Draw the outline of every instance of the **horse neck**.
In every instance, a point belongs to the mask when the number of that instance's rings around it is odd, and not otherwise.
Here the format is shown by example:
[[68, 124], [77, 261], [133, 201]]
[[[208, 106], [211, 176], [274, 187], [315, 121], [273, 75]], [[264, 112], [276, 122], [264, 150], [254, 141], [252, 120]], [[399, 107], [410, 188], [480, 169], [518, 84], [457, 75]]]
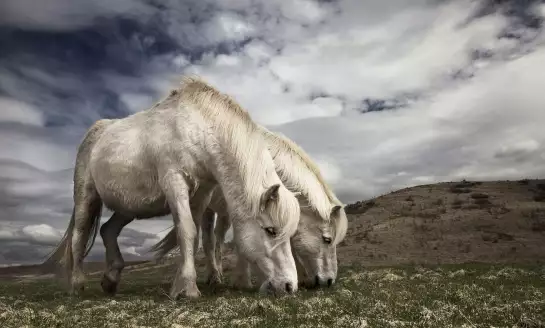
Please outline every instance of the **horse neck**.
[[[256, 217], [259, 210], [261, 196], [265, 189], [275, 183], [281, 182], [274, 169], [274, 164], [271, 156], [258, 137], [251, 135], [247, 137], [238, 138], [221, 138], [223, 143], [229, 142], [230, 144], [220, 145], [220, 150], [215, 157], [215, 177], [221, 189], [231, 216], [236, 220], [236, 217], [245, 218]], [[238, 144], [231, 144], [236, 141]]]
[[294, 172], [286, 175], [286, 184], [293, 186], [294, 191], [302, 193], [306, 199], [307, 205], [317, 212], [322, 220], [329, 220], [330, 216], [330, 212], [333, 205], [328, 195], [324, 189], [325, 187], [317, 180], [312, 172], [302, 170], [301, 172]]
[[316, 176], [302, 161], [278, 149], [272, 152], [272, 154], [276, 169], [281, 180], [289, 189], [295, 192], [301, 192], [307, 201], [307, 205], [314, 209], [322, 219], [329, 220], [330, 211], [333, 205], [333, 202], [326, 188]]

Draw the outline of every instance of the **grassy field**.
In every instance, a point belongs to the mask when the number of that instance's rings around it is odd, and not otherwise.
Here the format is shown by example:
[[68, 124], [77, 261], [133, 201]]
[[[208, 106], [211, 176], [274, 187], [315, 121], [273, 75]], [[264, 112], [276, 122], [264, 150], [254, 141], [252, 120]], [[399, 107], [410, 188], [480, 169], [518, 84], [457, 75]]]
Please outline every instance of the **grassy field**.
[[257, 296], [253, 293], [234, 290], [228, 287], [212, 290], [201, 284], [202, 298], [195, 301], [182, 300], [172, 301], [166, 296], [172, 270], [146, 270], [128, 272], [123, 278], [119, 296], [108, 298], [103, 296], [96, 276], [91, 278], [82, 297], [69, 297], [54, 280], [0, 281], [0, 327], [241, 327], [489, 327], [545, 327], [545, 265], [527, 266], [471, 265], [447, 265], [439, 267], [409, 267], [364, 269], [355, 267], [341, 269], [338, 283], [332, 289], [315, 291], [301, 290], [297, 295], [278, 298]]

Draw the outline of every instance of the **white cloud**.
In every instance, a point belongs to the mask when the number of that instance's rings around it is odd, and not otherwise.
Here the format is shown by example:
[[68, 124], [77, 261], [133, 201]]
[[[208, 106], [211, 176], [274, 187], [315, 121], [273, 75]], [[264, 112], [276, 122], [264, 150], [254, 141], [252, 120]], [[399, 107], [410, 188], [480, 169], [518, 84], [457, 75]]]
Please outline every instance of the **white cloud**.
[[517, 140], [519, 141], [513, 140], [512, 144], [501, 145], [497, 151], [495, 156], [499, 158], [505, 158], [517, 156], [524, 156], [532, 153], [539, 150], [541, 146], [539, 142], [534, 139], [526, 139], [524, 140]]
[[[235, 96], [258, 122], [273, 125], [286, 123], [304, 118], [337, 116], [341, 112], [361, 107], [361, 101], [365, 98], [388, 98], [406, 94], [419, 94], [426, 97], [451, 87], [453, 74], [469, 75], [474, 74], [491, 63], [511, 57], [520, 50], [520, 42], [496, 38], [509, 24], [508, 18], [498, 13], [475, 19], [471, 19], [479, 3], [466, 0], [447, 2], [431, 6], [421, 2], [411, 5], [403, 5], [398, 1], [388, 1], [389, 6], [375, 5], [366, 1], [364, 6], [354, 1], [343, 1], [339, 4], [340, 12], [334, 16], [331, 11], [320, 16], [321, 23], [304, 30], [278, 34], [282, 28], [262, 29], [264, 41], [251, 42], [239, 51], [228, 55], [208, 56], [188, 68], [188, 72], [202, 75], [222, 90]], [[493, 56], [474, 60], [474, 51], [489, 52]], [[279, 25], [304, 24], [281, 16]], [[282, 44], [280, 53], [270, 46], [275, 44]], [[356, 20], [355, 11], [364, 15]]]
[[[274, 63], [277, 73], [288, 78], [303, 79], [306, 83], [329, 93], [338, 94], [357, 99], [364, 97], [384, 98], [397, 93], [428, 89], [454, 71], [462, 68], [469, 63], [469, 58], [471, 48], [493, 39], [502, 26], [503, 19], [494, 17], [470, 25], [462, 30], [459, 25], [467, 18], [470, 11], [462, 10], [458, 6], [467, 5], [464, 1], [446, 6], [438, 12], [432, 9], [402, 12], [392, 17], [384, 24], [352, 30], [342, 36], [337, 34], [320, 36], [313, 51], [322, 55], [314, 57], [318, 62], [303, 59], [308, 55], [297, 50], [294, 55], [285, 56]], [[312, 73], [317, 66], [322, 67], [325, 73], [316, 78]], [[296, 70], [288, 69], [289, 74], [285, 74], [286, 67], [296, 67]]]
[[[545, 61], [545, 48], [541, 49], [511, 62], [494, 65], [483, 71], [471, 81], [456, 86], [412, 107], [395, 111], [375, 113], [358, 116], [305, 120], [274, 128], [293, 138], [312, 154], [318, 155], [327, 151], [327, 155], [337, 160], [344, 179], [333, 185], [341, 192], [351, 194], [350, 201], [411, 185], [464, 178], [489, 179], [515, 179], [527, 177], [537, 177], [545, 175], [545, 136], [542, 132], [542, 124], [545, 120], [545, 99], [539, 89], [545, 82], [545, 77], [542, 73]], [[335, 131], [330, 134], [323, 131]]]
[[22, 228], [21, 232], [27, 237], [34, 241], [42, 243], [46, 243], [55, 244], [59, 242], [63, 235], [57, 230], [46, 224], [39, 224], [37, 225], [29, 225]]
[[288, 19], [300, 22], [305, 24], [309, 24], [316, 23], [326, 18], [329, 14], [324, 6], [320, 6], [319, 2], [307, 0], [295, 0], [293, 1], [283, 2], [281, 5], [281, 11], [284, 17]]
[[125, 93], [120, 95], [120, 99], [127, 107], [130, 111], [135, 112], [141, 111], [146, 109], [152, 106], [155, 102], [151, 95], [145, 95], [134, 93]]
[[[75, 159], [74, 155], [77, 149], [76, 147], [72, 148], [68, 147], [65, 143], [45, 138], [43, 134], [48, 131], [40, 129], [25, 129], [3, 126], [0, 130], [0, 159], [8, 158], [30, 164], [40, 169], [48, 171], [53, 171], [72, 167]], [[80, 141], [76, 139], [74, 143]]]
[[323, 176], [327, 183], [333, 185], [341, 183], [342, 177], [342, 173], [339, 168], [335, 163], [334, 165], [334, 160], [331, 158], [324, 159], [323, 157], [319, 157], [314, 159], [314, 161], [318, 166]]
[[43, 126], [44, 122], [44, 118], [43, 113], [36, 109], [25, 103], [12, 98], [0, 97], [0, 122], [13, 122], [31, 125]]
[[220, 13], [214, 17], [211, 22], [206, 25], [207, 29], [204, 31], [208, 36], [209, 41], [215, 43], [229, 41], [241, 41], [249, 37], [254, 35], [256, 31], [254, 27], [243, 17], [229, 13]]

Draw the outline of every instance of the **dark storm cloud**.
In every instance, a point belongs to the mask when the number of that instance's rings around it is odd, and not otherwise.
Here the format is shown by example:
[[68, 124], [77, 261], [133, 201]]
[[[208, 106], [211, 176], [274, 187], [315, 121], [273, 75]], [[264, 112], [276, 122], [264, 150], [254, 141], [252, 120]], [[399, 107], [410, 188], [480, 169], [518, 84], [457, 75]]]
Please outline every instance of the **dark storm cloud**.
[[[153, 77], [179, 70], [173, 61], [176, 56], [182, 55], [190, 61], [198, 58], [207, 52], [219, 53], [233, 51], [242, 40], [225, 40], [209, 25], [218, 9], [209, 1], [122, 1], [114, 3], [101, 1], [91, 4], [85, 1], [69, 2], [65, 0], [49, 0], [41, 6], [31, 1], [10, 0], [3, 3], [5, 14], [0, 22], [0, 63], [0, 95], [15, 98], [37, 107], [45, 113], [46, 127], [82, 125], [86, 127], [99, 118], [113, 118], [126, 116], [131, 110], [121, 99], [123, 92], [152, 98], [158, 96], [158, 91], [152, 83]], [[150, 104], [144, 103], [139, 110]]]

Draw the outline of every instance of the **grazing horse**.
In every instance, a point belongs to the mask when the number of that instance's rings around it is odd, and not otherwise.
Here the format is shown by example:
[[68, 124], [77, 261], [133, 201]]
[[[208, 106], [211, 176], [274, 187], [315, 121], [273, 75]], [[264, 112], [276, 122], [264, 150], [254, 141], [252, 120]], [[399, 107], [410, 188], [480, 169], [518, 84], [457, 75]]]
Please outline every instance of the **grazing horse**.
[[74, 178], [74, 208], [70, 224], [59, 245], [43, 265], [64, 264], [71, 284], [71, 292], [77, 293], [83, 290], [84, 274], [81, 265], [93, 243], [97, 233], [103, 204], [115, 213], [100, 229], [106, 252], [106, 268], [102, 281], [102, 288], [106, 293], [115, 294], [124, 264], [118, 245], [117, 238], [123, 227], [135, 219], [144, 219], [171, 214], [174, 222], [174, 232], [180, 246], [181, 260], [169, 294], [173, 299], [182, 294], [190, 299], [201, 295], [197, 287], [194, 258], [197, 230], [197, 225], [215, 187], [223, 192], [240, 252], [245, 259], [257, 265], [267, 278], [262, 289], [278, 292], [295, 292], [297, 288], [297, 276], [296, 265], [291, 251], [290, 238], [295, 233], [300, 216], [300, 207], [295, 195], [283, 185], [277, 173], [266, 143], [255, 122], [233, 99], [196, 77], [184, 77], [181, 86], [148, 110], [142, 111], [122, 119], [98, 121], [90, 128], [78, 150]]
[[[310, 286], [331, 286], [335, 281], [337, 274], [337, 266], [336, 245], [345, 238], [347, 227], [347, 217], [342, 205], [323, 178], [318, 168], [302, 148], [286, 137], [268, 130], [260, 126], [259, 130], [265, 139], [276, 166], [276, 170], [282, 181], [289, 189], [295, 191], [299, 199], [301, 210], [301, 216], [297, 231], [291, 239], [291, 243], [300, 279]], [[224, 196], [220, 190], [215, 190], [209, 206], [202, 219], [203, 239], [203, 248], [207, 259], [208, 279], [210, 283], [220, 283], [222, 274], [221, 257], [225, 235], [231, 224]], [[152, 251], [156, 251], [156, 257], [161, 258], [177, 246], [175, 230], [171, 230], [161, 241], [152, 247]], [[240, 286], [251, 287], [248, 262], [239, 256], [236, 284]], [[214, 236], [214, 212], [218, 213], [218, 217]]]

